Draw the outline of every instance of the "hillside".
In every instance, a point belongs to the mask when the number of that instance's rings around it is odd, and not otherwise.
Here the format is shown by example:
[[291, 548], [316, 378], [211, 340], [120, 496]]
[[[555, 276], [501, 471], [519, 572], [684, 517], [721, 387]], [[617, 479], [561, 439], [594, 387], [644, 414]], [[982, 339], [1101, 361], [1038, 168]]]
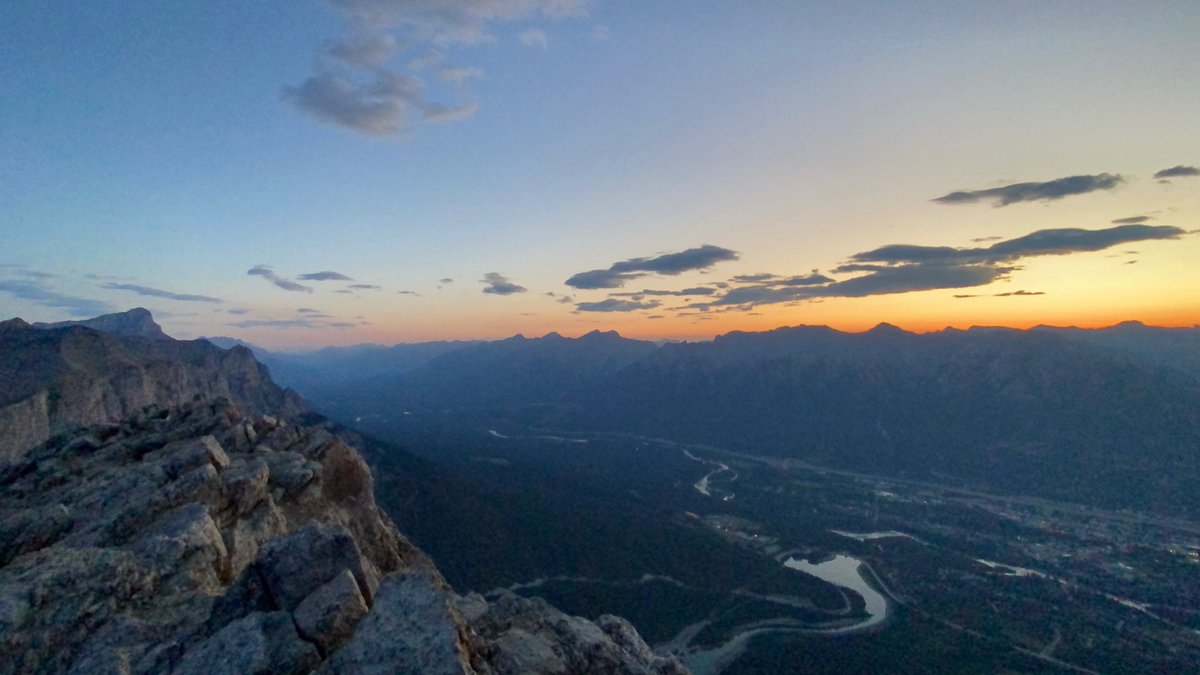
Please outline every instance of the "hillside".
[[[594, 621], [564, 614], [543, 601], [501, 591], [457, 595], [431, 560], [402, 534], [375, 501], [374, 476], [352, 443], [373, 444], [303, 409], [297, 395], [278, 388], [246, 348], [221, 349], [207, 342], [121, 332], [128, 321], [99, 322], [113, 334], [82, 325], [35, 328], [15, 318], [0, 325], [0, 353], [10, 418], [24, 425], [3, 427], [8, 454], [0, 463], [0, 673], [381, 673], [685, 673], [676, 659], [656, 656], [627, 621], [607, 614]], [[419, 486], [438, 470], [396, 449], [388, 449], [393, 484]], [[40, 418], [20, 406], [31, 399], [55, 401]], [[27, 439], [54, 432], [39, 445]]]

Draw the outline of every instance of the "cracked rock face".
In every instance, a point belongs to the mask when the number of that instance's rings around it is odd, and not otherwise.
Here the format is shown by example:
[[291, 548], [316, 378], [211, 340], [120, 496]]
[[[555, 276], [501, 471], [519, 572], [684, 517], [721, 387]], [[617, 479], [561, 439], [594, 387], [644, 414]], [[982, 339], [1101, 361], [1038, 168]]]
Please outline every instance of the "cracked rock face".
[[[228, 398], [249, 413], [299, 413], [305, 405], [295, 393], [279, 388], [247, 348], [224, 350], [204, 340], [181, 341], [165, 336], [146, 310], [133, 310], [85, 321], [30, 325], [18, 319], [0, 322], [0, 432], [0, 461], [18, 459], [22, 453], [60, 433], [70, 433], [79, 426], [118, 421], [149, 405], [183, 405], [198, 397], [207, 399]], [[94, 446], [103, 443], [102, 436], [79, 441]]]
[[681, 673], [678, 661], [656, 657], [626, 621], [604, 616], [597, 623], [564, 615], [543, 602], [503, 593], [489, 598], [454, 595], [430, 560], [397, 531], [374, 501], [371, 474], [358, 452], [322, 428], [297, 426], [273, 417], [247, 415], [223, 398], [164, 408], [146, 407], [124, 420], [53, 439], [0, 466], [0, 674], [13, 673], [454, 673]]

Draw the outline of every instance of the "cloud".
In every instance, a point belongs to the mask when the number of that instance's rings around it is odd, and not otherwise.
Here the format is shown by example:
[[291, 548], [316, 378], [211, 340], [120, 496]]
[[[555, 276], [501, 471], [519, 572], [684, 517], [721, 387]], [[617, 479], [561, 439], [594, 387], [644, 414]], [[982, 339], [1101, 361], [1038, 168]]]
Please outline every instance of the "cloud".
[[584, 302], [576, 304], [576, 310], [583, 312], [625, 312], [655, 308], [662, 304], [657, 301], [652, 301], [640, 302], [629, 300], [610, 299], [594, 302]]
[[484, 71], [478, 68], [468, 67], [444, 66], [437, 69], [438, 76], [443, 80], [450, 82], [460, 82], [469, 79], [476, 78], [480, 78], [484, 76]]
[[739, 283], [759, 283], [769, 281], [778, 278], [777, 275], [768, 273], [757, 273], [759, 274], [741, 275], [735, 276], [731, 278], [731, 281]]
[[65, 310], [70, 316], [81, 317], [92, 317], [108, 313], [113, 311], [113, 307], [106, 302], [58, 293], [35, 281], [0, 280], [0, 291], [40, 306]]
[[319, 272], [301, 274], [298, 278], [302, 280], [313, 281], [325, 281], [329, 280], [348, 281], [352, 281], [352, 277], [333, 271], [321, 271]]
[[492, 272], [484, 275], [484, 278], [480, 280], [488, 286], [482, 290], [485, 294], [508, 295], [526, 292], [527, 289], [512, 282], [504, 276], [498, 273]]
[[[747, 309], [758, 305], [805, 301], [834, 297], [861, 297], [942, 289], [968, 288], [986, 285], [1005, 278], [1018, 269], [1016, 262], [1028, 257], [1091, 252], [1134, 241], [1177, 239], [1187, 233], [1179, 228], [1130, 224], [1095, 230], [1070, 228], [1041, 230], [1024, 236], [998, 242], [988, 247], [957, 248], [946, 246], [890, 245], [852, 255], [849, 262], [833, 270], [836, 274], [862, 273], [858, 276], [835, 281], [817, 273], [796, 277], [781, 277], [773, 275], [764, 283], [735, 287], [710, 302], [692, 304], [687, 308], [703, 310], [723, 306]], [[1038, 294], [1033, 292], [1017, 291], [999, 296]]]
[[352, 284], [347, 287], [351, 289], [370, 290], [380, 290], [382, 287], [378, 285], [368, 284], [358, 283], [360, 284]]
[[262, 265], [256, 265], [247, 271], [247, 275], [260, 276], [270, 281], [277, 287], [287, 291], [312, 293], [313, 289], [277, 275], [270, 266]]
[[320, 121], [350, 129], [369, 136], [382, 137], [396, 137], [400, 134], [407, 117], [408, 101], [403, 97], [385, 93], [378, 89], [359, 86], [334, 73], [319, 73], [308, 78], [297, 87], [285, 87], [283, 97], [298, 109]]
[[1034, 292], [1022, 290], [1006, 292], [988, 295], [984, 294], [956, 294], [952, 297], [959, 299], [986, 297], [1013, 297], [1036, 296], [1045, 295], [1045, 292], [1039, 291]]
[[221, 299], [209, 296], [190, 294], [181, 294], [134, 284], [118, 283], [107, 283], [99, 286], [104, 289], [129, 291], [144, 296], [164, 298], [178, 301], [191, 302], [222, 303]]
[[676, 253], [671, 253], [649, 258], [636, 258], [615, 263], [607, 269], [582, 272], [574, 275], [566, 281], [566, 285], [581, 289], [593, 289], [616, 288], [623, 286], [627, 281], [652, 274], [677, 275], [687, 271], [707, 269], [719, 262], [738, 259], [738, 254], [731, 250], [709, 244]]
[[225, 310], [228, 313], [234, 315], [244, 315], [250, 313], [251, 310], [247, 308], [233, 308]]
[[[909, 245], [889, 245], [851, 256], [852, 264], [839, 267], [836, 271], [851, 271], [854, 263], [883, 263], [887, 264], [916, 263], [968, 264], [1015, 260], [1026, 256], [1060, 255], [1101, 250], [1124, 243], [1151, 240], [1176, 239], [1186, 233], [1178, 227], [1131, 224], [1096, 230], [1069, 228], [1040, 230], [1024, 236], [999, 242], [984, 248], [962, 248]], [[871, 270], [868, 265], [860, 269]]]
[[538, 28], [530, 28], [518, 34], [518, 38], [523, 45], [530, 47], [538, 47], [542, 49], [546, 49], [548, 45], [547, 36], [545, 32]]
[[1191, 177], [1200, 176], [1200, 168], [1192, 166], [1177, 165], [1173, 167], [1156, 172], [1153, 177], [1156, 179], [1162, 179], [1180, 177]]
[[415, 296], [419, 297], [419, 293], [409, 290], [401, 290], [396, 292], [398, 293], [396, 294]]
[[444, 284], [450, 284], [454, 282], [454, 278], [450, 278], [446, 277], [448, 278], [443, 278], [439, 280], [439, 283]]
[[381, 66], [399, 50], [400, 46], [393, 35], [386, 33], [369, 33], [349, 35], [333, 42], [327, 50], [329, 55], [350, 65], [362, 67], [370, 67]]
[[1003, 239], [1003, 237], [997, 236], [987, 236], [983, 237], [974, 238], [970, 240], [973, 243], [983, 243], [991, 241], [995, 241]]
[[1104, 173], [1095, 175], [1081, 175], [1066, 177], [1044, 182], [1033, 182], [1019, 183], [996, 188], [970, 191], [956, 191], [934, 199], [932, 201], [945, 204], [959, 204], [992, 201], [997, 208], [1020, 202], [1057, 200], [1067, 196], [1089, 193], [1094, 191], [1114, 189], [1125, 180], [1119, 175]]
[[[470, 117], [478, 107], [474, 103], [445, 101], [438, 98], [470, 96], [462, 88], [463, 81], [484, 76], [482, 70], [472, 65], [442, 66], [449, 53], [494, 40], [490, 28], [506, 22], [583, 16], [587, 4], [586, 0], [324, 0], [344, 18], [345, 34], [325, 44], [314, 63], [314, 71], [298, 85], [283, 87], [283, 98], [298, 110], [322, 122], [374, 138], [392, 139], [406, 137], [417, 124], [452, 122]], [[532, 26], [520, 33], [520, 41], [545, 41], [544, 30]], [[437, 79], [454, 85], [444, 92], [423, 79], [435, 65]]]
[[813, 270], [812, 274], [787, 277], [789, 278], [776, 279], [773, 283], [778, 285], [791, 286], [807, 286], [818, 285], [828, 283], [834, 280]]
[[1141, 224], [1151, 219], [1151, 216], [1141, 215], [1143, 216], [1137, 216], [1113, 219], [1111, 222], [1114, 224]]
[[333, 318], [323, 314], [309, 314], [301, 317], [290, 319], [250, 319], [231, 323], [226, 325], [239, 328], [268, 328], [288, 330], [297, 329], [317, 329], [330, 328], [341, 329], [353, 327], [357, 324], [340, 321], [324, 321], [320, 319]]
[[451, 107], [438, 104], [430, 104], [425, 107], [423, 117], [425, 121], [432, 123], [445, 123], [457, 121], [471, 117], [478, 109], [478, 104], [468, 104], [459, 106]]
[[275, 320], [253, 319], [230, 323], [229, 326], [241, 328], [258, 328], [262, 327], [284, 329], [295, 329], [300, 328], [307, 329], [318, 328], [322, 325], [301, 317], [300, 319], [280, 320]]
[[707, 287], [693, 287], [675, 291], [667, 290], [654, 290], [648, 289], [637, 292], [611, 293], [611, 297], [632, 297], [636, 299], [645, 296], [683, 296], [706, 295], [712, 295], [717, 292], [717, 288]]

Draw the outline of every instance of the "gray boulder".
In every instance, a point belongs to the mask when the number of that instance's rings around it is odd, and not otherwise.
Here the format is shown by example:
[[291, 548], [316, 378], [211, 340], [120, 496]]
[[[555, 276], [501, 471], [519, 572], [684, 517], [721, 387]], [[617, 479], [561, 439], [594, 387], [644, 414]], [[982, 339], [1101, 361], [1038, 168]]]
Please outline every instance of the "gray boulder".
[[295, 622], [302, 636], [327, 652], [351, 636], [361, 620], [368, 612], [367, 604], [360, 591], [357, 582], [349, 570], [345, 570], [332, 580], [316, 590], [303, 600], [294, 612]]

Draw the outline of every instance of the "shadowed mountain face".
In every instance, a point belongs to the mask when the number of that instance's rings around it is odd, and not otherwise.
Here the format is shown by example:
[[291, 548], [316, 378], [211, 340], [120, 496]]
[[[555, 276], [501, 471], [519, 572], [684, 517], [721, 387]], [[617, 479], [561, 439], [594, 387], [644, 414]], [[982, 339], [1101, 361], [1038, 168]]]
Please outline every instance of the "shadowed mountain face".
[[108, 422], [125, 417], [150, 404], [173, 405], [199, 398], [226, 397], [250, 413], [299, 412], [304, 405], [298, 396], [275, 385], [247, 348], [224, 350], [204, 341], [178, 341], [167, 337], [144, 309], [85, 321], [35, 327], [15, 318], [0, 324], [0, 427], [7, 431], [0, 439], [0, 459], [8, 458], [51, 437], [76, 426]]
[[[531, 672], [687, 673], [675, 658], [656, 656], [627, 621], [607, 614], [592, 622], [506, 591], [455, 595], [431, 561], [404, 537], [375, 502], [374, 478], [352, 442], [385, 459], [393, 471], [383, 488], [423, 496], [417, 514], [446, 504], [457, 509], [435, 514], [448, 531], [465, 516], [461, 498], [446, 489], [470, 489], [402, 450], [366, 439], [303, 409], [298, 396], [277, 386], [244, 346], [224, 350], [206, 341], [178, 341], [117, 318], [101, 326], [138, 326], [132, 335], [106, 333], [80, 324], [35, 329], [17, 318], [0, 324], [0, 429], [12, 453], [0, 457], [0, 655], [0, 673], [47, 672], [358, 674], [396, 672], [514, 675]], [[30, 437], [54, 433], [45, 443], [27, 443]], [[425, 495], [434, 489], [445, 502], [431, 502]], [[470, 557], [468, 537], [458, 553]]]
[[531, 340], [519, 337], [452, 351], [406, 373], [384, 377], [365, 374], [351, 385], [316, 387], [304, 392], [323, 410], [340, 419], [371, 418], [374, 431], [383, 432], [407, 411], [431, 414], [498, 416], [551, 428], [625, 432], [714, 445], [749, 454], [802, 459], [831, 467], [948, 481], [966, 487], [1069, 499], [1110, 506], [1137, 505], [1163, 511], [1200, 512], [1200, 497], [1184, 479], [1200, 472], [1200, 381], [1193, 375], [1200, 361], [1196, 330], [1169, 331], [1126, 325], [1099, 331], [978, 329], [917, 335], [884, 324], [864, 334], [847, 334], [823, 327], [786, 328], [762, 333], [730, 333], [711, 342], [655, 345], [597, 333], [572, 340], [553, 335]]

